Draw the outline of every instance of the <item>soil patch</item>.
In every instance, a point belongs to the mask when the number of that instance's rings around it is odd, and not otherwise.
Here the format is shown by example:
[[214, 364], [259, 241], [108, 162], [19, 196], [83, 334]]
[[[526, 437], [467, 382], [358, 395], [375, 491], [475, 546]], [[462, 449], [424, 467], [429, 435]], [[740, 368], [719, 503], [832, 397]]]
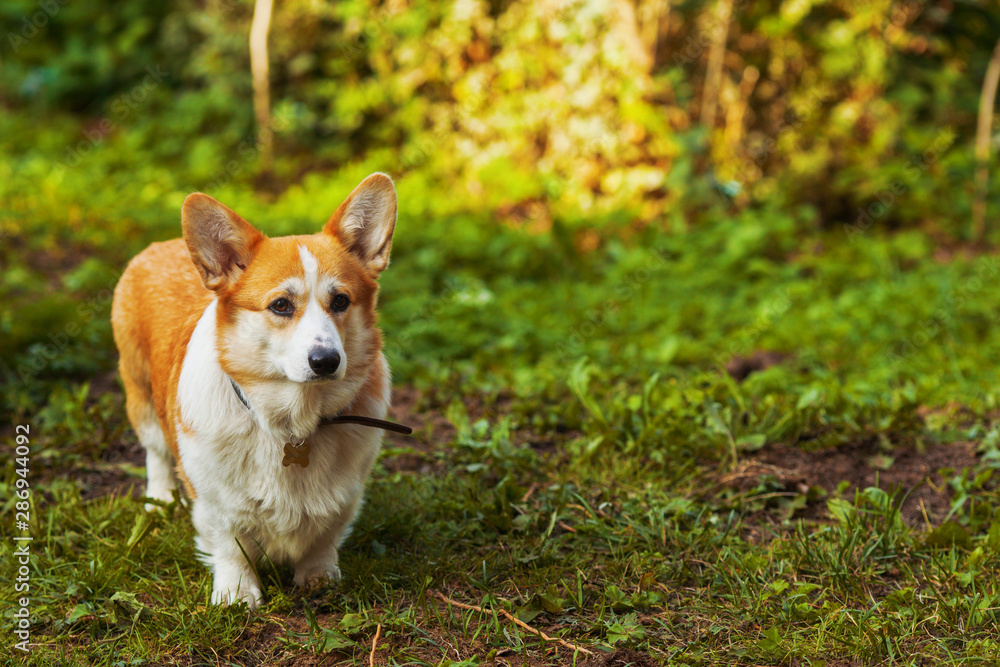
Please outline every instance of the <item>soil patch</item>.
[[735, 356], [726, 364], [725, 369], [736, 381], [741, 382], [752, 373], [760, 371], [782, 363], [790, 356], [779, 352], [758, 350], [753, 352], [750, 356]]
[[[126, 495], [136, 498], [142, 497], [145, 487], [145, 478], [130, 474], [128, 468], [144, 467], [145, 463], [145, 453], [129, 426], [123, 430], [114, 428], [114, 433], [119, 435], [110, 440], [102, 452], [99, 461], [85, 464], [76, 471], [76, 477], [81, 489], [81, 498], [88, 500], [112, 494]], [[117, 371], [111, 371], [93, 377], [90, 381], [90, 400], [96, 400], [98, 396], [109, 393], [121, 395], [122, 392], [117, 382]], [[125, 420], [124, 409], [120, 417]]]
[[392, 472], [408, 471], [428, 474], [433, 472], [433, 465], [428, 454], [444, 443], [452, 442], [456, 433], [454, 426], [437, 410], [427, 409], [424, 398], [421, 392], [410, 386], [400, 386], [393, 389], [392, 399], [387, 419], [413, 427], [414, 434], [409, 436], [391, 432], [386, 432], [383, 442], [383, 449], [394, 448], [412, 450], [408, 453], [400, 453], [382, 460], [382, 464]]
[[[948, 467], [957, 471], [976, 465], [975, 443], [967, 442], [933, 446], [920, 451], [911, 447], [900, 448], [886, 455], [873, 438], [863, 441], [812, 452], [782, 445], [769, 446], [748, 458], [722, 480], [725, 485], [748, 493], [766, 479], [781, 486], [789, 493], [808, 494], [810, 487], [820, 487], [830, 496], [842, 482], [850, 482], [849, 494], [868, 487], [877, 487], [887, 490], [900, 488], [905, 498], [901, 508], [901, 515], [907, 524], [913, 526], [941, 523], [950, 509], [952, 497], [948, 480], [938, 472]], [[812, 502], [797, 515], [806, 518], [826, 518], [825, 500]]]
[[581, 663], [581, 667], [653, 667], [657, 664], [648, 654], [644, 654], [628, 649], [617, 649], [614, 652], [602, 655], [596, 655]]
[[143, 467], [145, 463], [145, 452], [130, 432], [123, 437], [112, 441], [102, 453], [100, 461], [93, 464], [86, 464], [75, 474], [81, 489], [81, 499], [88, 500], [112, 494], [127, 495], [136, 498], [142, 497], [145, 487], [145, 478], [130, 474], [126, 468], [131, 467]]

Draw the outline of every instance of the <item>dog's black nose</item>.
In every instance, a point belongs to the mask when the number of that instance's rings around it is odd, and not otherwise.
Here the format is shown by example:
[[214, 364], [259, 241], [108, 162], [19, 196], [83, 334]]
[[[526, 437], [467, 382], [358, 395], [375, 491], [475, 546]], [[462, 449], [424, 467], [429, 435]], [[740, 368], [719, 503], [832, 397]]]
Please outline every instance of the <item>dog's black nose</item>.
[[341, 360], [340, 354], [337, 350], [320, 348], [315, 348], [309, 352], [308, 361], [311, 369], [319, 376], [326, 376], [334, 374], [340, 366]]

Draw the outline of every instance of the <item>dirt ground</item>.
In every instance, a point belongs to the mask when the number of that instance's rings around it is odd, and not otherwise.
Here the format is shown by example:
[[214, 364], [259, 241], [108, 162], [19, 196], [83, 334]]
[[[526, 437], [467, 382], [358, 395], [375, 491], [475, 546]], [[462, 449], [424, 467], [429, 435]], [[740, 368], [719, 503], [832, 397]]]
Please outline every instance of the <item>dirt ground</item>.
[[[827, 519], [826, 501], [844, 481], [850, 484], [844, 495], [849, 499], [857, 492], [871, 486], [888, 491], [898, 490], [903, 500], [899, 510], [905, 523], [913, 527], [933, 527], [943, 522], [951, 509], [952, 489], [940, 470], [951, 469], [957, 472], [975, 465], [977, 461], [974, 442], [935, 445], [919, 451], [911, 447], [896, 449], [888, 456], [880, 449], [876, 439], [871, 439], [814, 451], [806, 451], [784, 445], [770, 445], [746, 457], [731, 471], [720, 476], [720, 485], [748, 494], [766, 480], [771, 488], [780, 487], [788, 497], [800, 494], [807, 495], [810, 499], [807, 505], [795, 514], [796, 519]], [[817, 487], [824, 491], [825, 495], [814, 493]]]
[[[957, 472], [975, 465], [977, 458], [975, 444], [970, 442], [932, 445], [919, 450], [911, 446], [896, 448], [886, 453], [874, 437], [833, 447], [810, 451], [782, 444], [769, 444], [759, 451], [748, 454], [733, 470], [720, 476], [721, 485], [743, 492], [749, 492], [765, 480], [782, 487], [789, 494], [808, 494], [811, 488], [820, 487], [828, 497], [844, 482], [849, 482], [848, 497], [855, 491], [870, 487], [900, 491], [904, 499], [900, 508], [902, 518], [910, 526], [932, 526], [940, 524], [950, 511], [952, 496], [948, 481], [938, 471], [949, 468]], [[726, 371], [740, 383], [750, 374], [790, 360], [789, 355], [768, 351], [756, 351], [748, 356], [736, 356], [726, 365]], [[820, 519], [827, 517], [825, 498], [815, 498], [794, 516], [801, 518]]]

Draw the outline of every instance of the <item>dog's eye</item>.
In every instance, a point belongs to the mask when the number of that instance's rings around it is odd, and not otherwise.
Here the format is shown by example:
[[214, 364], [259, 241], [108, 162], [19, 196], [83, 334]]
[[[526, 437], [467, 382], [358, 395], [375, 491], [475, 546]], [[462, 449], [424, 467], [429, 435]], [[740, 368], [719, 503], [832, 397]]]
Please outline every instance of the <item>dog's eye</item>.
[[345, 310], [349, 306], [350, 302], [349, 298], [343, 294], [336, 294], [332, 300], [331, 307], [335, 312], [339, 312]]
[[279, 298], [270, 304], [269, 309], [274, 313], [283, 316], [290, 316], [294, 309], [290, 301], [285, 298]]

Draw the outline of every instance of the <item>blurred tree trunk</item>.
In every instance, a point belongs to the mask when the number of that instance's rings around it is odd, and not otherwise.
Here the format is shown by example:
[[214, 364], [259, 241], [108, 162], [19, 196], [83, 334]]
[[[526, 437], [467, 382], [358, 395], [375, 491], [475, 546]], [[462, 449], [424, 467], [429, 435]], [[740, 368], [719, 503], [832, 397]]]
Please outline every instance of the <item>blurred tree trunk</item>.
[[661, 34], [661, 27], [668, 24], [670, 9], [670, 0], [635, 0], [635, 6], [628, 0], [617, 0], [619, 15], [619, 29], [625, 46], [634, 62], [643, 67], [646, 72], [655, 70], [658, 45]]
[[985, 231], [986, 197], [987, 195], [990, 152], [990, 142], [995, 98], [1000, 77], [1000, 40], [995, 47], [985, 75], [980, 98], [975, 149], [975, 154], [977, 165], [975, 177], [975, 199], [973, 205], [973, 238], [977, 241], [984, 239]]
[[706, 77], [703, 92], [700, 117], [701, 124], [711, 132], [715, 120], [724, 59], [733, 6], [733, 0], [719, 0], [716, 17], [717, 23], [712, 31], [710, 48], [706, 70]]
[[258, 145], [264, 169], [270, 169], [273, 151], [273, 135], [271, 125], [268, 50], [268, 36], [271, 19], [273, 0], [256, 0], [250, 35], [250, 49], [254, 96], [253, 103], [258, 132]]
[[669, 24], [670, 10], [670, 0], [638, 0], [637, 15], [639, 23], [639, 29], [644, 46], [649, 56], [651, 69], [656, 69], [658, 47], [661, 36], [665, 34], [666, 28]]
[[652, 69], [652, 62], [644, 46], [636, 10], [629, 0], [617, 0], [619, 18], [616, 27], [623, 45], [631, 60], [647, 72]]

